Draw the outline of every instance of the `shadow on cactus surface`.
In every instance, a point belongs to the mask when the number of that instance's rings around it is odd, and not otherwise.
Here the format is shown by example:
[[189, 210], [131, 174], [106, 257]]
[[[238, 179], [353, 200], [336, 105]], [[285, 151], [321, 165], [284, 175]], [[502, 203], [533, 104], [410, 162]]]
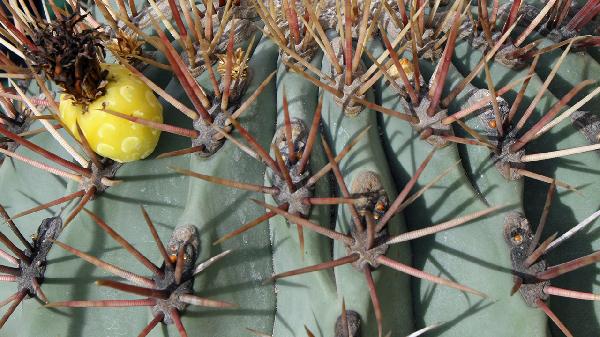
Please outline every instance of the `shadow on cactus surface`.
[[51, 0], [47, 1], [7, 1], [0, 8], [0, 336], [269, 336], [378, 337], [389, 336], [600, 336], [600, 235], [600, 85], [600, 3], [596, 0], [218, 0]]

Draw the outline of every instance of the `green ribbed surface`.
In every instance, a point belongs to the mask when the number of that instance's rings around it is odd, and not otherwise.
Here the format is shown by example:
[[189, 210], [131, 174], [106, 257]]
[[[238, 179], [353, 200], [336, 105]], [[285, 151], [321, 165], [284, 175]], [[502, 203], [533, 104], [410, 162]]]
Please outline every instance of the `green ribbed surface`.
[[[234, 251], [195, 279], [194, 290], [200, 296], [236, 303], [239, 309], [188, 308], [181, 317], [190, 336], [236, 337], [249, 335], [246, 327], [279, 337], [306, 336], [305, 325], [317, 336], [334, 337], [334, 324], [341, 312], [342, 301], [362, 316], [362, 337], [377, 337], [377, 324], [364, 274], [349, 265], [280, 280], [273, 284], [262, 284], [271, 275], [347, 256], [345, 245], [305, 229], [305, 250], [301, 256], [296, 227], [279, 215], [236, 237], [216, 246], [212, 242], [266, 212], [249, 199], [254, 198], [276, 204], [270, 196], [234, 189], [183, 176], [167, 167], [175, 166], [209, 175], [257, 185], [271, 185], [269, 170], [229, 141], [210, 159], [192, 155], [156, 160], [155, 155], [189, 147], [189, 138], [163, 133], [156, 152], [150, 159], [124, 165], [116, 176], [126, 182], [110, 189], [87, 206], [157, 265], [163, 263], [138, 207], [144, 204], [165, 243], [177, 226], [192, 225], [198, 229], [201, 241], [198, 263], [229, 249]], [[509, 252], [502, 233], [505, 214], [511, 210], [523, 211], [535, 229], [539, 220], [548, 185], [528, 178], [507, 182], [490, 162], [489, 151], [484, 147], [451, 144], [437, 152], [413, 189], [413, 193], [460, 160], [450, 173], [387, 224], [391, 235], [432, 225], [497, 205], [508, 205], [504, 209], [454, 229], [390, 247], [387, 256], [424, 271], [472, 287], [491, 296], [485, 300], [450, 288], [417, 279], [382, 266], [372, 272], [382, 306], [384, 334], [391, 331], [391, 336], [405, 336], [418, 329], [440, 322], [448, 322], [426, 336], [523, 336], [532, 337], [561, 336], [561, 332], [539, 309], [526, 306], [519, 294], [509, 296], [513, 282]], [[252, 78], [242, 101], [248, 98], [271, 72], [278, 73], [239, 121], [268, 152], [276, 129], [283, 124], [283, 97], [286, 93], [292, 118], [301, 119], [309, 129], [319, 97], [323, 97], [321, 130], [336, 155], [367, 126], [372, 126], [365, 136], [339, 164], [347, 186], [362, 171], [378, 173], [391, 203], [432, 149], [406, 122], [366, 109], [356, 117], [347, 117], [331, 95], [284, 66], [277, 46], [266, 38], [261, 39], [248, 62]], [[52, 336], [136, 336], [152, 318], [149, 308], [45, 309], [39, 301], [29, 299], [17, 308], [0, 335], [25, 337]], [[542, 240], [557, 231], [560, 235], [598, 209], [600, 202], [600, 156], [597, 152], [527, 164], [527, 169], [577, 186], [580, 195], [559, 187]], [[113, 277], [57, 247], [50, 252], [46, 280], [42, 286], [50, 301], [138, 298], [109, 288], [95, 286], [94, 280]], [[11, 215], [76, 191], [77, 185], [8, 158], [0, 167], [0, 201]], [[82, 251], [147, 277], [151, 274], [82, 212], [58, 239]], [[587, 79], [597, 79], [600, 72], [597, 50], [570, 52], [526, 126], [525, 131], [574, 86]], [[576, 337], [595, 337], [600, 329], [600, 303], [553, 297], [548, 304]], [[546, 152], [589, 144], [567, 119], [549, 133], [525, 146], [527, 153]], [[599, 250], [598, 221], [546, 257], [551, 266]], [[483, 51], [472, 48], [467, 41], [458, 42], [442, 97], [478, 64]], [[348, 206], [312, 206], [308, 220], [347, 234], [352, 221]], [[580, 291], [600, 293], [595, 264], [556, 279], [552, 285]], [[562, 53], [561, 49], [542, 55], [516, 118], [520, 118]], [[398, 93], [380, 79], [367, 93], [365, 99], [401, 112]], [[178, 81], [169, 72], [147, 69], [146, 75], [183, 103], [192, 106]], [[526, 74], [528, 69], [514, 71], [492, 61], [490, 67], [496, 89]], [[42, 219], [59, 213], [60, 206], [16, 220], [26, 238], [34, 232]], [[313, 192], [315, 197], [342, 197], [332, 173], [318, 181]], [[449, 115], [461, 109], [469, 89], [487, 87], [483, 71], [448, 108]], [[165, 122], [190, 129], [190, 120], [165, 102]], [[318, 137], [308, 166], [313, 174], [328, 163]], [[30, 140], [65, 158], [70, 157], [46, 132]], [[178, 336], [175, 326], [159, 325], [150, 336]], [[319, 51], [312, 64], [327, 74], [331, 61]], [[369, 51], [377, 56], [384, 50], [378, 35], [366, 44]], [[420, 67], [427, 83], [436, 64], [423, 59]], [[13, 283], [0, 284], [0, 300], [17, 291]], [[600, 108], [600, 95], [582, 108], [597, 113]], [[209, 92], [213, 91], [206, 71], [196, 79]], [[581, 91], [571, 104], [592, 91], [598, 84]], [[17, 152], [47, 162], [21, 146]], [[519, 86], [503, 96], [512, 104]], [[456, 136], [468, 136], [455, 124]], [[553, 44], [545, 37], [538, 48]], [[467, 124], [476, 128], [476, 118], [469, 118]], [[76, 204], [71, 202], [64, 212], [69, 212]], [[232, 136], [245, 142], [236, 130]], [[527, 42], [541, 36], [534, 32]], [[14, 238], [6, 227], [2, 232]], [[157, 62], [168, 63], [160, 55]], [[365, 54], [362, 60], [371, 65]]]

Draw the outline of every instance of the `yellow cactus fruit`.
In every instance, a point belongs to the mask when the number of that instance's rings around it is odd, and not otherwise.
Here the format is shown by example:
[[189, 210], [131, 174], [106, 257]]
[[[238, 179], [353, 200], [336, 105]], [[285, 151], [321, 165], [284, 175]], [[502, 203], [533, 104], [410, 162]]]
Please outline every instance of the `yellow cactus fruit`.
[[108, 71], [107, 82], [104, 94], [88, 105], [86, 112], [84, 106], [77, 104], [67, 95], [62, 95], [60, 99], [60, 117], [65, 126], [79, 139], [76, 123], [78, 123], [84, 135], [93, 151], [102, 156], [120, 162], [129, 162], [146, 158], [154, 151], [160, 135], [159, 131], [124, 119], [102, 111], [109, 110], [155, 122], [163, 122], [162, 106], [150, 88], [121, 65], [106, 64], [102, 67]]

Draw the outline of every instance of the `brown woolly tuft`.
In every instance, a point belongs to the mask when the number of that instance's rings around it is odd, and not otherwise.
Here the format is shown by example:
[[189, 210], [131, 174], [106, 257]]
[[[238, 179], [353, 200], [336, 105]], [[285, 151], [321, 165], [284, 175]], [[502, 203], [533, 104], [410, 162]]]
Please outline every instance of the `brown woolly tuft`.
[[99, 54], [105, 52], [101, 42], [102, 33], [96, 29], [78, 29], [77, 25], [86, 17], [76, 12], [68, 16], [64, 16], [56, 19], [50, 23], [38, 22], [37, 29], [34, 33], [33, 39], [34, 45], [41, 47], [30, 51], [34, 69], [39, 72], [43, 72], [47, 78], [55, 82], [78, 103], [86, 105], [100, 96], [104, 94], [104, 89], [106, 82], [107, 71], [101, 68]]

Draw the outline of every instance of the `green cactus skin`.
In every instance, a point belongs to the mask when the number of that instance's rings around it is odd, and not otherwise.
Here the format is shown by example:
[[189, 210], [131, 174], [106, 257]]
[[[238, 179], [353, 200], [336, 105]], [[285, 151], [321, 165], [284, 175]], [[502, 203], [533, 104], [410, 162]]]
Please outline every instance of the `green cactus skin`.
[[[365, 138], [340, 165], [340, 169], [345, 179], [346, 185], [350, 186], [355, 176], [362, 172], [371, 171], [379, 175], [389, 200], [393, 201], [397, 194], [385, 158], [376, 125], [376, 116], [374, 111], [364, 109], [357, 117], [346, 117], [330, 93], [325, 93], [323, 104], [323, 121], [329, 133], [331, 147], [337, 153], [351, 140], [367, 127], [372, 125]], [[406, 335], [413, 331], [410, 282], [408, 276], [381, 265], [373, 274], [378, 296], [381, 303], [383, 315], [383, 333], [391, 331], [395, 334]], [[353, 310], [359, 313], [363, 320], [361, 331], [364, 336], [377, 336], [377, 326], [364, 274], [349, 264], [335, 269], [338, 296], [345, 299], [347, 310]], [[390, 245], [386, 256], [403, 263], [410, 263], [411, 256], [409, 244]], [[348, 234], [352, 218], [347, 207], [339, 207], [337, 217], [336, 230]], [[406, 230], [402, 214], [398, 214], [388, 222], [389, 235], [396, 235]], [[335, 259], [348, 255], [343, 243], [334, 242], [333, 257]], [[368, 91], [366, 99], [373, 101], [374, 96], [372, 91]], [[324, 59], [322, 69], [329, 69], [328, 59]], [[336, 308], [339, 313], [339, 303]]]
[[[181, 315], [189, 336], [247, 336], [246, 327], [278, 337], [306, 336], [305, 325], [318, 336], [339, 337], [334, 331], [342, 303], [360, 314], [362, 337], [377, 336], [377, 325], [364, 274], [349, 265], [279, 280], [274, 285], [261, 283], [274, 274], [346, 256], [345, 246], [305, 229], [305, 249], [301, 256], [296, 228], [279, 215], [236, 238], [214, 246], [213, 241], [266, 212], [248, 199], [263, 196], [181, 176], [167, 167], [175, 166], [208, 175], [260, 185], [271, 183], [269, 170], [228, 141], [209, 159], [194, 155], [130, 163], [120, 168], [116, 177], [126, 182], [110, 188], [87, 206], [154, 262], [162, 260], [138, 208], [145, 204], [162, 240], [168, 238], [176, 227], [192, 224], [200, 234], [199, 262], [230, 249], [234, 252], [196, 278], [194, 289], [198, 295], [239, 304], [238, 309], [211, 309], [188, 307]], [[450, 144], [438, 150], [417, 183], [414, 192], [461, 159], [461, 164], [388, 223], [391, 235], [418, 229], [486, 208], [486, 204], [508, 206], [502, 210], [452, 230], [398, 245], [390, 245], [388, 257], [485, 292], [491, 299], [482, 300], [450, 288], [415, 279], [383, 266], [372, 272], [382, 306], [384, 334], [391, 330], [391, 336], [404, 336], [420, 328], [447, 321], [431, 336], [563, 336], [539, 309], [527, 307], [520, 295], [508, 296], [513, 283], [509, 253], [502, 234], [505, 214], [510, 211], [522, 211], [535, 229], [550, 185], [526, 178], [508, 182], [490, 163], [489, 151], [483, 147]], [[379, 175], [391, 202], [432, 148], [418, 137], [408, 123], [364, 109], [357, 117], [347, 117], [329, 92], [323, 94], [323, 130], [335, 154], [369, 125], [368, 134], [339, 164], [348, 187], [360, 172], [373, 171]], [[252, 73], [244, 99], [248, 98], [271, 72], [277, 70], [277, 86], [273, 81], [238, 121], [267, 149], [277, 126], [282, 125], [282, 99], [285, 86], [292, 118], [302, 119], [309, 129], [320, 92], [312, 83], [280, 65], [277, 45], [263, 38], [248, 63]], [[43, 308], [37, 299], [25, 299], [1, 330], [0, 335], [21, 337], [54, 336], [135, 336], [152, 318], [150, 308]], [[563, 233], [598, 209], [600, 196], [599, 172], [600, 158], [595, 152], [527, 164], [526, 169], [576, 186], [580, 194], [558, 188], [542, 238]], [[140, 298], [93, 284], [109, 274], [55, 246], [50, 253], [43, 288], [50, 301]], [[0, 202], [11, 215], [76, 191], [78, 185], [8, 158], [0, 167]], [[59, 240], [99, 258], [145, 276], [151, 274], [95, 225], [83, 212], [61, 234]], [[598, 50], [570, 51], [526, 127], [538, 120], [558, 99], [583, 80], [594, 79], [600, 71]], [[600, 303], [552, 297], [548, 305], [577, 337], [595, 337], [600, 329]], [[544, 258], [550, 267], [600, 249], [596, 221]], [[540, 153], [590, 144], [567, 120], [542, 137], [527, 144], [526, 153]], [[459, 41], [442, 98], [480, 61], [483, 52]], [[352, 219], [347, 205], [335, 207], [313, 206], [308, 220], [347, 234]], [[589, 266], [551, 281], [554, 286], [600, 294], [597, 266]], [[541, 87], [563, 49], [543, 54], [516, 116], [517, 120]], [[150, 67], [144, 75], [190, 106], [178, 81], [170, 73]], [[379, 82], [367, 94], [366, 99], [400, 111], [397, 92]], [[60, 205], [15, 221], [25, 236], [33, 234], [43, 219], [60, 213]], [[527, 74], [527, 68], [515, 71], [493, 62], [489, 64], [496, 89]], [[163, 133], [156, 154], [189, 147], [189, 139]], [[317, 197], [340, 196], [330, 174], [319, 181], [313, 193]], [[47, 133], [30, 139], [64, 158], [71, 158]], [[190, 128], [190, 120], [166, 104], [166, 123]], [[326, 163], [318, 138], [311, 156], [310, 169], [313, 174]], [[160, 325], [149, 336], [178, 336], [175, 326]], [[466, 101], [471, 85], [449, 106], [449, 114], [459, 110]], [[13, 283], [0, 285], [0, 300], [17, 291]], [[383, 51], [377, 36], [366, 46], [376, 57]], [[421, 59], [421, 71], [428, 79], [436, 64]], [[326, 57], [317, 56], [311, 63], [324, 70], [331, 68]], [[581, 108], [597, 113], [600, 95]], [[483, 71], [472, 83], [478, 88], [487, 88]], [[197, 79], [209, 93], [212, 88], [205, 72]], [[596, 83], [582, 91], [568, 104], [572, 104], [596, 88]], [[504, 95], [511, 105], [520, 86]], [[475, 114], [465, 122], [473, 128], [480, 128]], [[66, 206], [63, 215], [67, 214], [78, 204], [76, 199]], [[16, 152], [39, 158], [21, 146]], [[457, 124], [453, 127], [457, 135], [467, 137]], [[102, 23], [102, 15], [93, 10], [93, 16]], [[553, 44], [545, 38], [538, 48]], [[264, 199], [268, 204], [276, 204], [268, 194]], [[544, 4], [537, 0], [532, 3], [540, 9]], [[157, 61], [168, 63], [160, 52]], [[138, 9], [146, 2], [137, 0]], [[7, 229], [2, 232], [14, 239]]]
[[[543, 162], [531, 163], [531, 170], [569, 183], [577, 187], [583, 196], [573, 193], [557, 193], [549, 217], [548, 227], [545, 232], [549, 235], [557, 231], [562, 234], [587, 217], [599, 207], [600, 189], [598, 182], [598, 171], [594, 169], [581, 171], [580, 167], [600, 168], [600, 159], [597, 153], [592, 152]], [[597, 318], [600, 314], [600, 304], [591, 302], [553, 297], [550, 301], [550, 306], [575, 336], [592, 336], [600, 327]], [[552, 151], [558, 149], [571, 148], [589, 144], [582, 134], [573, 131], [569, 121], [565, 121], [538, 141], [531, 144], [528, 148], [528, 152], [535, 153]], [[558, 248], [547, 257], [547, 261], [550, 266], [558, 264], [599, 249], [600, 245], [594, 236], [594, 232], [591, 228], [568, 240], [562, 247]], [[598, 283], [590, 281], [597, 276], [597, 267], [591, 266], [560, 277], [553, 281], [553, 285], [569, 289], [598, 293], [600, 289]], [[530, 219], [539, 219], [544, 202], [540, 195], [539, 190], [545, 191], [545, 184], [525, 180], [525, 200], [531, 200], [531, 205], [525, 204], [526, 215]], [[551, 326], [554, 334], [560, 333], [555, 326]], [[598, 111], [597, 105], [591, 105], [593, 111]], [[572, 314], [577, 311], [577, 316]]]
[[[277, 308], [273, 332], [273, 336], [300, 336], [305, 334], [304, 324], [311, 330], [330, 334], [337, 318], [339, 308], [333, 275], [332, 271], [320, 271], [278, 280], [275, 284], [277, 295]], [[273, 251], [273, 266], [275, 274], [328, 261], [331, 256], [331, 244], [329, 239], [309, 230], [304, 230], [305, 249], [301, 254], [296, 225], [291, 225], [281, 216], [269, 219]], [[318, 88], [302, 77], [289, 71], [281, 64], [278, 71], [277, 81], [278, 93], [278, 126], [283, 126], [283, 93], [285, 88], [291, 120], [300, 119], [308, 130], [312, 122], [317, 104]], [[309, 221], [329, 227], [331, 216], [331, 209], [327, 206], [311, 206]], [[312, 151], [309, 165], [311, 175], [315, 173], [327, 162], [318, 137]], [[331, 186], [327, 175], [318, 181], [314, 190], [314, 196], [326, 197], [330, 195]], [[320, 67], [322, 55], [315, 55], [312, 61], [313, 65]], [[271, 174], [266, 174], [265, 185], [272, 184]], [[277, 204], [269, 195], [265, 201], [270, 204]]]
[[[594, 153], [586, 153], [559, 159], [528, 163], [527, 169], [568, 183], [576, 187], [583, 195], [559, 189], [554, 201], [545, 233], [549, 235], [555, 232], [563, 233], [588, 216], [598, 207], [597, 203], [599, 192], [597, 181], [597, 172], [593, 170], [580, 170], [579, 167], [598, 167], [598, 156]], [[586, 336], [598, 329], [597, 322], [591, 317], [598, 317], [599, 307], [597, 303], [589, 303], [575, 300], [551, 297], [550, 306], [572, 332], [577, 336]], [[564, 121], [546, 134], [526, 146], [527, 153], [539, 153], [585, 145], [589, 144], [583, 136], [573, 128], [568, 121]], [[580, 252], [577, 256], [599, 249], [597, 243], [584, 233], [583, 232], [548, 257], [548, 265], [554, 265], [575, 257], [570, 251]], [[524, 185], [524, 202], [523, 206], [528, 218], [538, 220], [543, 206], [548, 185], [525, 178]], [[593, 268], [584, 268], [553, 281], [557, 286], [591, 292], [598, 292], [598, 287], [589, 283], [594, 276]], [[453, 60], [459, 69], [466, 69], [480, 60], [481, 54], [476, 51], [458, 46]], [[498, 80], [497, 87], [505, 85], [513, 79], [525, 76], [527, 69], [517, 72], [493, 63], [491, 70], [493, 78]], [[542, 86], [543, 79], [533, 77], [529, 84], [520, 111], [524, 110]], [[558, 100], [548, 92], [537, 106], [529, 123], [539, 120], [539, 115], [547, 110]], [[471, 172], [477, 170], [477, 161], [483, 161], [483, 155], [475, 155], [476, 150], [467, 146], [468, 157], [472, 167]], [[497, 173], [491, 172], [483, 175], [473, 175], [478, 186], [485, 186], [482, 179], [489, 179]], [[480, 87], [486, 87], [483, 79], [479, 78], [474, 83]], [[511, 103], [514, 99], [514, 92], [506, 94]], [[557, 328], [551, 325], [552, 330], [556, 333], [560, 333]], [[570, 315], [575, 311], [579, 312], [577, 317]], [[503, 183], [498, 177], [497, 183]], [[559, 251], [564, 254], [561, 259]], [[476, 160], [472, 159], [478, 157], [482, 159]]]
[[[186, 203], [187, 207], [178, 221], [179, 225], [192, 224], [199, 229], [201, 244], [199, 260], [203, 260], [229, 249], [234, 250], [225, 263], [207, 270], [204, 276], [197, 278], [195, 285], [196, 289], [203, 289], [205, 296], [216, 296], [225, 301], [238, 304], [240, 309], [232, 309], [228, 312], [216, 314], [209, 310], [188, 310], [189, 315], [183, 315], [184, 325], [190, 327], [189, 331], [209, 331], [212, 336], [240, 336], [246, 327], [266, 331], [272, 329], [274, 316], [275, 296], [271, 285], [261, 285], [262, 281], [272, 274], [272, 265], [269, 232], [266, 226], [259, 227], [245, 233], [237, 240], [229, 240], [217, 246], [211, 245], [214, 241], [245, 223], [263, 214], [263, 210], [247, 198], [258, 198], [251, 193], [192, 179], [189, 188], [189, 193]], [[208, 159], [191, 156], [190, 170], [214, 176], [262, 185], [265, 168], [262, 164], [247, 155], [230, 142], [226, 142], [220, 150]], [[272, 81], [253, 106], [240, 117], [240, 123], [254, 135], [262, 146], [266, 147], [274, 132], [275, 106], [271, 104], [275, 99], [275, 87]], [[253, 74], [244, 97], [250, 96], [268, 75], [275, 70], [277, 51], [273, 43], [268, 40], [263, 40], [258, 45], [249, 64]], [[232, 329], [232, 319], [236, 327]]]
[[[505, 326], [510, 325], [529, 336], [545, 334], [545, 318], [523, 304], [519, 298], [505, 296], [513, 283], [510, 273], [510, 261], [503, 241], [498, 239], [502, 233], [502, 227], [494, 224], [503, 222], [503, 212], [495, 212], [490, 215], [453, 229], [412, 242], [414, 256], [413, 265], [427, 272], [445, 277], [482, 291], [496, 301], [491, 303], [446, 287], [437, 286], [425, 281], [413, 280], [414, 301], [418, 328], [442, 321], [450, 322], [436, 330], [441, 336], [464, 336], [481, 326], [481, 322], [486, 322], [486, 331], [495, 336], [510, 336], [511, 332]], [[473, 188], [460, 165], [404, 211], [410, 220], [409, 229], [414, 230], [487, 208]], [[427, 142], [420, 140], [418, 135], [407, 122], [384, 115], [380, 120], [384, 133], [387, 155], [397, 184], [401, 185], [409, 180], [432, 148]], [[460, 158], [457, 146], [451, 143], [437, 151], [418, 181], [413, 191], [418, 189], [446, 170]], [[493, 183], [482, 187], [481, 191], [491, 206], [519, 203], [522, 189], [504, 184]], [[383, 89], [383, 106], [398, 109], [398, 100], [394, 88]], [[460, 74], [450, 71], [446, 80], [445, 93], [463, 78]], [[422, 63], [421, 70], [429, 78], [433, 72], [431, 65]], [[482, 147], [472, 146], [474, 151], [489, 151]], [[515, 312], [514, 316], [502, 315], [508, 310]], [[490, 199], [491, 194], [505, 196], [501, 198]]]

